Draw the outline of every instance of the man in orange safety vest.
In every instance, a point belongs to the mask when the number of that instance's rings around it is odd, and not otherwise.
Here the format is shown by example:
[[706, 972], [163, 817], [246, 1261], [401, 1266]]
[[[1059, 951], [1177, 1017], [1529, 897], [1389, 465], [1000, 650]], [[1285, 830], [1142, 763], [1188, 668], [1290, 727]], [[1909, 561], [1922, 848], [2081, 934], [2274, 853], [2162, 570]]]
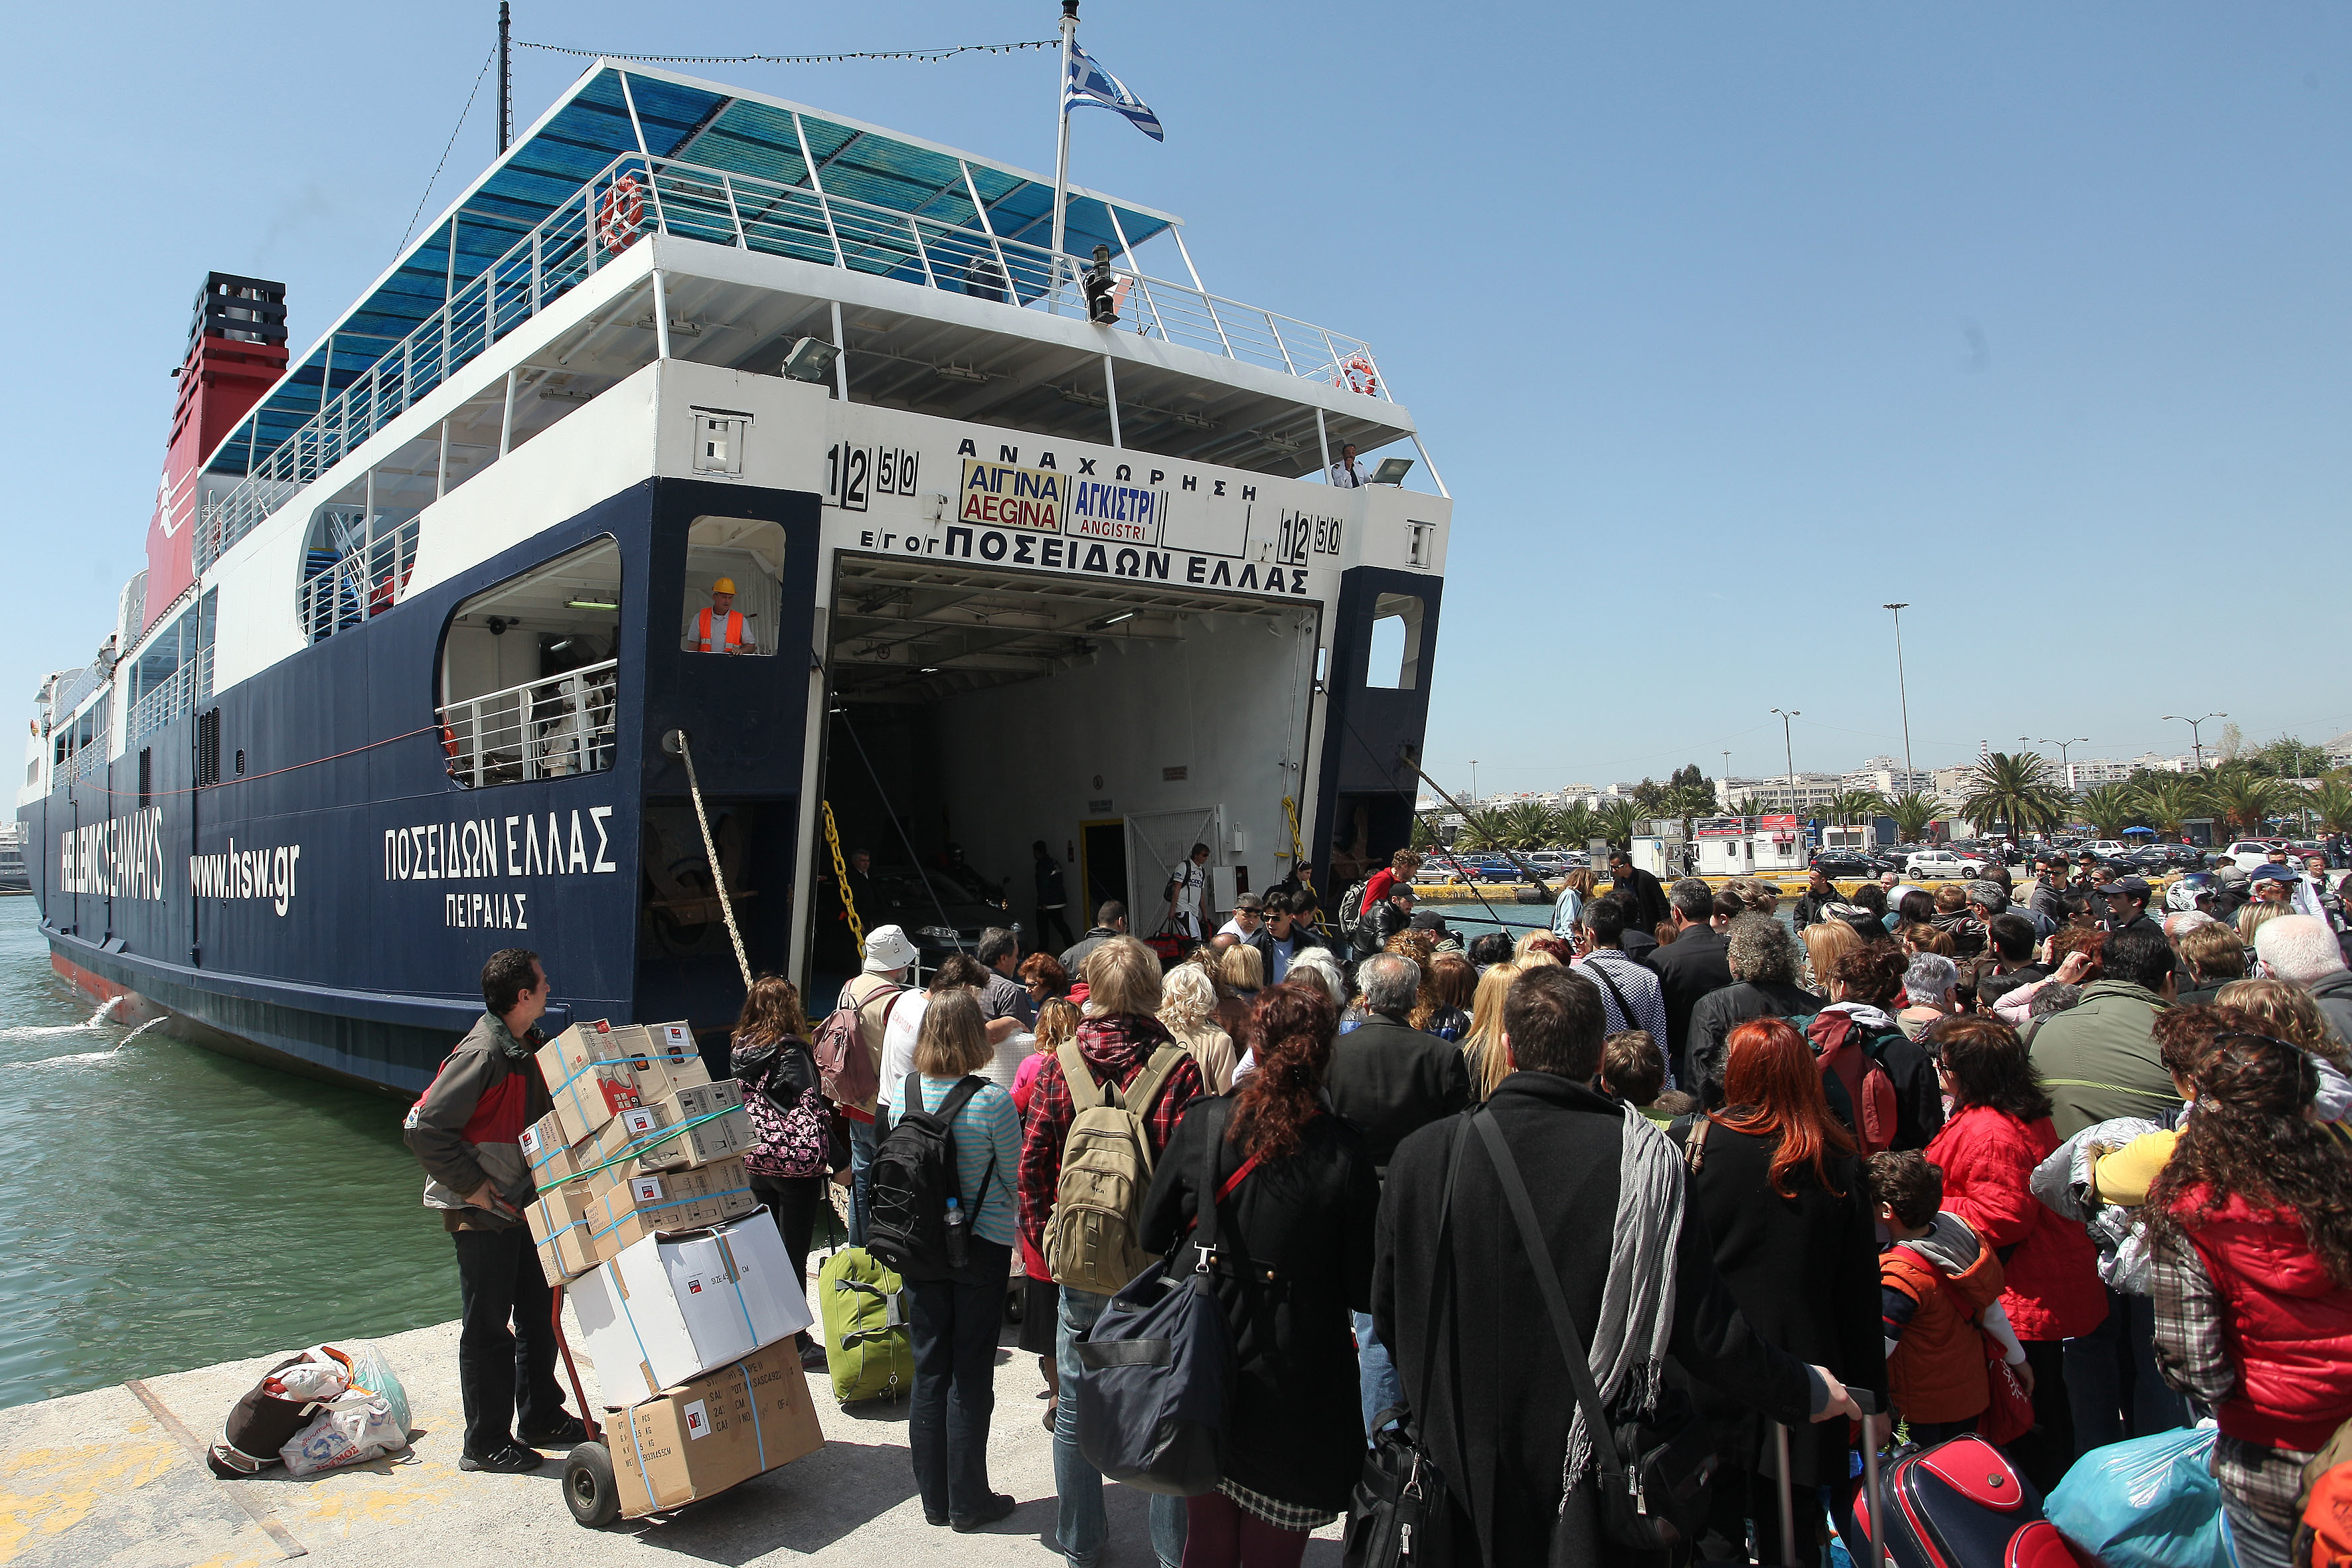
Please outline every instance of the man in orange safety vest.
[[753, 651], [753, 637], [745, 615], [732, 608], [737, 591], [731, 578], [721, 576], [711, 584], [711, 605], [697, 613], [689, 636], [690, 651], [738, 655]]

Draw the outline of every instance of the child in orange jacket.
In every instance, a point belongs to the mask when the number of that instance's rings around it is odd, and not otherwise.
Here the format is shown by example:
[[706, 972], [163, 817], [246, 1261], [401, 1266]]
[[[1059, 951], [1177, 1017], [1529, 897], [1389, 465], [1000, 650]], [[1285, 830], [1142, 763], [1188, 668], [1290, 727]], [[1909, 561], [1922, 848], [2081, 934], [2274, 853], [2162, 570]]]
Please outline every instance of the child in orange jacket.
[[1911, 1439], [1926, 1447], [1973, 1430], [1992, 1397], [1979, 1328], [1992, 1334], [2029, 1394], [2032, 1386], [2023, 1351], [2000, 1306], [2004, 1278], [1999, 1258], [1958, 1215], [1938, 1210], [1943, 1190], [1943, 1172], [1917, 1151], [1879, 1152], [1869, 1159], [1866, 1174], [1881, 1226], [1889, 1239], [1881, 1251], [1882, 1310], [1891, 1403], [1906, 1422]]

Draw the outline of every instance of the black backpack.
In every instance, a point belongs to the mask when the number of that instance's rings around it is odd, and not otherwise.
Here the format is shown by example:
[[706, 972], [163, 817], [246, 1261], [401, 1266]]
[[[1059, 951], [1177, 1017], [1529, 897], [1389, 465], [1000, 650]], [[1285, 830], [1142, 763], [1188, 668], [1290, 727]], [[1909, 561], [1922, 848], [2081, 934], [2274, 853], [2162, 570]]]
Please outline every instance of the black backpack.
[[[954, 1197], [963, 1207], [952, 1128], [957, 1115], [986, 1081], [976, 1076], [965, 1076], [934, 1110], [923, 1111], [920, 1074], [908, 1074], [903, 1105], [877, 1148], [872, 1163], [867, 1248], [907, 1279], [940, 1280], [951, 1275], [946, 1219], [948, 1199]], [[985, 1197], [986, 1174], [981, 1194], [969, 1200], [973, 1207]]]

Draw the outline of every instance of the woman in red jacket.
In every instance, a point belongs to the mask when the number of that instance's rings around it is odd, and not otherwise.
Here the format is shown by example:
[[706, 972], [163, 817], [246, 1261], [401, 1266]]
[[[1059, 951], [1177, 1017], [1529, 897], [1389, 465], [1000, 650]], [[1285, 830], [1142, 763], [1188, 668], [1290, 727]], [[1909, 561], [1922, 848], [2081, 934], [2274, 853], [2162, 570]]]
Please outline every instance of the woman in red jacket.
[[2157, 1361], [2172, 1386], [2214, 1407], [2220, 1430], [2212, 1462], [2241, 1568], [2287, 1568], [2303, 1466], [2352, 1415], [2352, 1165], [2310, 1115], [2319, 1079], [2312, 1058], [2292, 1043], [2249, 1032], [2223, 1031], [2189, 1072], [2195, 1100], [2171, 1156], [2147, 1194]]
[[2049, 1099], [2014, 1030], [1989, 1016], [1961, 1016], [1950, 1019], [1936, 1031], [1942, 1088], [1952, 1102], [1952, 1115], [1928, 1146], [1926, 1157], [1947, 1173], [1943, 1208], [1959, 1215], [2004, 1261], [2003, 1309], [2025, 1349], [2036, 1426], [2008, 1447], [2013, 1462], [2044, 1494], [2054, 1487], [2077, 1455], [2063, 1373], [2062, 1341], [2096, 1329], [2106, 1314], [2106, 1291], [2096, 1272], [2096, 1250], [2081, 1226], [2065, 1221], [2033, 1197], [2029, 1183], [2035, 1165], [2057, 1147]]

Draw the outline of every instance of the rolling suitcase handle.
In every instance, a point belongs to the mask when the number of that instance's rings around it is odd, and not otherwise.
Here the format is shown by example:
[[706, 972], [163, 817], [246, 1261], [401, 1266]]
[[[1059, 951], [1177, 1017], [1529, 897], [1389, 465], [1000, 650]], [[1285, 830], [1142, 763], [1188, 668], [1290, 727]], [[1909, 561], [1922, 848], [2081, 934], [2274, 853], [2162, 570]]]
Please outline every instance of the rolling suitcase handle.
[[1856, 1403], [1864, 1417], [1863, 1440], [1865, 1495], [1868, 1500], [1868, 1527], [1871, 1549], [1870, 1568], [1884, 1568], [1889, 1558], [1883, 1525], [1883, 1503], [1879, 1476], [1878, 1446], [1869, 1419], [1878, 1414], [1876, 1395], [1869, 1390], [1849, 1387], [1849, 1394]]
[[1780, 1552], [1779, 1561], [1783, 1568], [1799, 1568], [1795, 1544], [1793, 1488], [1790, 1471], [1790, 1449], [1789, 1428], [1776, 1421], [1772, 1425], [1780, 1489], [1779, 1527]]

